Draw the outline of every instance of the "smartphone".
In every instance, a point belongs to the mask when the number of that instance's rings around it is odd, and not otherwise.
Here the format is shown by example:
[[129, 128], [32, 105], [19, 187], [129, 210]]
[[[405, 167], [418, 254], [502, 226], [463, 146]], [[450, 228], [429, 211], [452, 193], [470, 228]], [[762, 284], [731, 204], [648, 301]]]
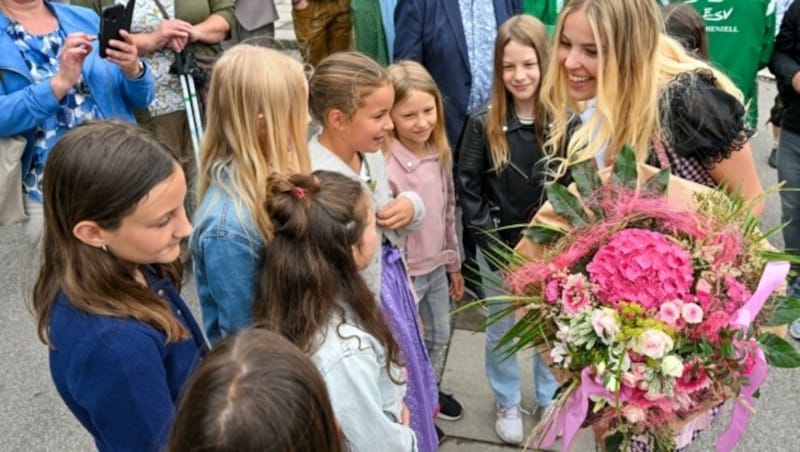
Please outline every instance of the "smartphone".
[[110, 39], [122, 40], [120, 33], [121, 30], [130, 30], [132, 15], [128, 10], [132, 11], [132, 7], [133, 2], [130, 1], [127, 9], [123, 4], [110, 5], [103, 8], [101, 12], [101, 17], [99, 37], [100, 45], [99, 52], [100, 58], [106, 58], [106, 51], [109, 45]]

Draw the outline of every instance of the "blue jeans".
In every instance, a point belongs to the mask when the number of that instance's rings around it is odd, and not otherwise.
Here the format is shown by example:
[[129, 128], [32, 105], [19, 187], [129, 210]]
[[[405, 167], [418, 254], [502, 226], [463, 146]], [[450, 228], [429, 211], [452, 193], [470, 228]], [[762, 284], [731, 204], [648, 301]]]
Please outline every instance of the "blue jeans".
[[[778, 171], [778, 181], [785, 181], [784, 189], [800, 189], [800, 135], [781, 128], [779, 140], [777, 157]], [[795, 253], [800, 253], [800, 191], [787, 191], [780, 191], [782, 215], [782, 221], [790, 223], [782, 230], [786, 250]], [[800, 295], [797, 278], [796, 279], [789, 284], [789, 295], [796, 296]], [[794, 271], [798, 270], [797, 266], [793, 266]]]
[[[504, 357], [502, 351], [498, 352], [495, 348], [500, 340], [510, 329], [517, 319], [514, 315], [510, 315], [489, 326], [486, 331], [485, 354], [485, 367], [487, 378], [495, 396], [497, 403], [503, 408], [521, 404], [520, 376], [517, 356]], [[536, 399], [539, 406], [544, 408], [551, 404], [555, 392], [558, 387], [558, 383], [548, 366], [540, 357], [538, 352], [534, 352], [533, 361], [533, 371]], [[485, 291], [487, 297], [505, 295], [490, 284], [486, 284]], [[488, 307], [490, 316], [504, 308], [504, 304], [490, 303]]]
[[424, 329], [424, 341], [438, 381], [441, 377], [446, 351], [450, 340], [451, 328], [449, 286], [446, 269], [443, 265], [427, 274], [411, 277], [419, 301], [418, 308]]

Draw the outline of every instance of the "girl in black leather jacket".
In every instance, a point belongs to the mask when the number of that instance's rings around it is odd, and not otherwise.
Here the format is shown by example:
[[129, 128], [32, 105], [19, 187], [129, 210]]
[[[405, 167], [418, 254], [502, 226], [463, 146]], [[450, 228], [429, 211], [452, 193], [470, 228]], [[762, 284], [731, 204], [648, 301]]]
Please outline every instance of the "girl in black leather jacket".
[[[466, 227], [471, 229], [484, 256], [492, 268], [492, 246], [503, 244], [514, 247], [519, 240], [521, 229], [495, 229], [513, 225], [525, 225], [544, 201], [543, 188], [547, 175], [544, 151], [545, 113], [539, 98], [540, 81], [545, 74], [549, 48], [545, 29], [541, 22], [531, 16], [515, 16], [502, 25], [498, 31], [495, 47], [494, 74], [490, 107], [475, 112], [468, 119], [461, 143], [457, 173], [460, 199]], [[497, 343], [514, 323], [513, 315], [487, 326], [486, 335], [486, 373], [497, 403], [496, 433], [504, 442], [519, 444], [523, 438], [520, 405], [521, 398], [518, 363], [515, 357], [507, 358], [496, 350]], [[546, 364], [535, 355], [534, 369], [537, 402], [542, 409], [550, 405], [557, 383]], [[497, 287], [484, 287], [487, 296], [501, 295], [503, 290]], [[503, 304], [488, 302], [490, 314], [505, 308]]]

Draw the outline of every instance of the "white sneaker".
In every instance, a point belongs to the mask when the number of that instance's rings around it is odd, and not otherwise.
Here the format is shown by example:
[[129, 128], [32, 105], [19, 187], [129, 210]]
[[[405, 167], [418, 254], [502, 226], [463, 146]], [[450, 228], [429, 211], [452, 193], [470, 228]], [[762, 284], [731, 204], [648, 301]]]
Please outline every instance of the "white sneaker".
[[497, 418], [495, 426], [497, 435], [506, 443], [511, 444], [520, 444], [523, 439], [523, 425], [520, 406], [516, 405], [504, 408], [497, 404]]

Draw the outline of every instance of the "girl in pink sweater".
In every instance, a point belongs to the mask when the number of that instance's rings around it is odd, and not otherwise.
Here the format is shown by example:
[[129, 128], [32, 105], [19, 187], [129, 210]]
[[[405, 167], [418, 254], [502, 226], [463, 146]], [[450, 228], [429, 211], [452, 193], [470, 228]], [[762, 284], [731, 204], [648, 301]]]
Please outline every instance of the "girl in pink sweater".
[[[439, 379], [450, 338], [450, 299], [461, 300], [465, 284], [460, 270], [461, 264], [455, 226], [455, 200], [451, 150], [446, 137], [441, 94], [431, 76], [420, 64], [410, 61], [402, 61], [389, 67], [395, 93], [395, 102], [390, 114], [395, 126], [392, 140], [387, 144], [386, 167], [391, 189], [395, 193], [414, 191], [423, 199], [427, 213], [420, 227], [406, 238], [404, 246], [410, 275], [418, 297], [420, 316], [424, 326], [425, 344]], [[455, 420], [461, 417], [461, 405], [450, 395], [440, 392], [440, 419]]]

